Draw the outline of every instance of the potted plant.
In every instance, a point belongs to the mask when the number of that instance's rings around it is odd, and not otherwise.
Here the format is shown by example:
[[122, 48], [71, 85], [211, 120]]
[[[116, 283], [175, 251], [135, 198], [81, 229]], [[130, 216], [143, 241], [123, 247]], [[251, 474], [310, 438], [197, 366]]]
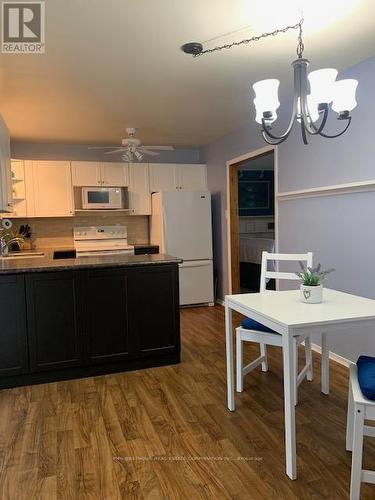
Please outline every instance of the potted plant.
[[299, 262], [301, 268], [301, 272], [296, 273], [298, 277], [303, 281], [300, 287], [301, 293], [301, 297], [302, 301], [306, 303], [313, 304], [321, 303], [323, 298], [323, 287], [322, 283], [327, 275], [335, 270], [331, 269], [325, 271], [321, 271], [321, 264], [319, 264], [314, 268], [309, 267], [305, 267], [303, 263]]

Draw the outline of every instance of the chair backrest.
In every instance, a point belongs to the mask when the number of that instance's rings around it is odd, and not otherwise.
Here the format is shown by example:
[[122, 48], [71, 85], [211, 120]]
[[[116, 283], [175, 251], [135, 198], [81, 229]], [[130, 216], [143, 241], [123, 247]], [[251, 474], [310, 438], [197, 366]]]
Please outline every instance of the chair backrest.
[[313, 259], [313, 253], [309, 252], [305, 254], [291, 254], [269, 253], [263, 250], [262, 255], [261, 271], [260, 288], [260, 292], [266, 291], [266, 287], [267, 279], [273, 279], [297, 280], [301, 279], [294, 273], [290, 272], [281, 272], [276, 269], [274, 270], [268, 270], [268, 261], [300, 261], [306, 264], [307, 266], [312, 267]]

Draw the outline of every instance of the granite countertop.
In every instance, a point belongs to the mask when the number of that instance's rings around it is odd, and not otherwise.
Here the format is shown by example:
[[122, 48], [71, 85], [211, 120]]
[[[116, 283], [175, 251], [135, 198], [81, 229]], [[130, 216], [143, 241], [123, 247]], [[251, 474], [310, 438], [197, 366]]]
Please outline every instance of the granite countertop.
[[85, 257], [53, 260], [53, 251], [40, 250], [45, 252], [45, 257], [34, 257], [0, 258], [0, 275], [9, 274], [50, 271], [67, 270], [94, 268], [126, 267], [152, 265], [159, 265], [175, 263], [181, 263], [182, 259], [167, 255], [161, 254], [137, 255], [117, 255], [107, 256]]

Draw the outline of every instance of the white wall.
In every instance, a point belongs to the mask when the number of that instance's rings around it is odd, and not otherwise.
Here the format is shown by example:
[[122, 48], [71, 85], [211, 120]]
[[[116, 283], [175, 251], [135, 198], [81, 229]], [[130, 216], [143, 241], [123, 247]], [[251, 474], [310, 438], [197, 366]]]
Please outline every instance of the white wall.
[[[279, 203], [279, 236], [280, 252], [314, 251], [316, 261], [320, 261], [324, 267], [336, 267], [336, 272], [327, 279], [327, 286], [375, 299], [375, 192], [367, 193], [344, 194], [322, 198], [314, 198], [283, 201]], [[375, 70], [375, 56], [347, 70], [341, 77], [350, 77], [359, 79], [357, 98], [358, 106], [353, 113], [353, 122], [348, 132], [338, 139], [313, 138], [312, 143], [306, 147], [302, 143], [299, 130], [295, 129], [290, 138], [278, 148], [278, 162], [279, 192], [370, 179], [375, 179], [373, 121], [375, 114], [375, 101], [373, 97]], [[209, 189], [213, 191], [215, 203], [214, 236], [220, 285], [219, 290], [222, 297], [228, 290], [226, 223], [225, 219], [226, 191], [225, 161], [263, 146], [263, 141], [259, 136], [259, 129], [249, 112], [249, 124], [206, 148], [205, 153], [208, 170]], [[359, 331], [345, 337], [331, 337], [333, 351], [354, 360], [361, 353], [375, 355], [375, 332]], [[328, 124], [332, 133], [343, 124], [334, 120]]]

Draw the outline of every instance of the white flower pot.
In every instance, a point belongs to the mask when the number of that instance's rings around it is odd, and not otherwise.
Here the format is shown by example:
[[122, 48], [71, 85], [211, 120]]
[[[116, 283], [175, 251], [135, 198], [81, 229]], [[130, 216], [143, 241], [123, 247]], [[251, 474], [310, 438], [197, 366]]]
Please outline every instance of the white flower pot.
[[300, 288], [301, 292], [301, 300], [306, 303], [313, 304], [321, 303], [323, 299], [323, 286], [321, 285], [313, 286], [309, 286], [301, 284]]

